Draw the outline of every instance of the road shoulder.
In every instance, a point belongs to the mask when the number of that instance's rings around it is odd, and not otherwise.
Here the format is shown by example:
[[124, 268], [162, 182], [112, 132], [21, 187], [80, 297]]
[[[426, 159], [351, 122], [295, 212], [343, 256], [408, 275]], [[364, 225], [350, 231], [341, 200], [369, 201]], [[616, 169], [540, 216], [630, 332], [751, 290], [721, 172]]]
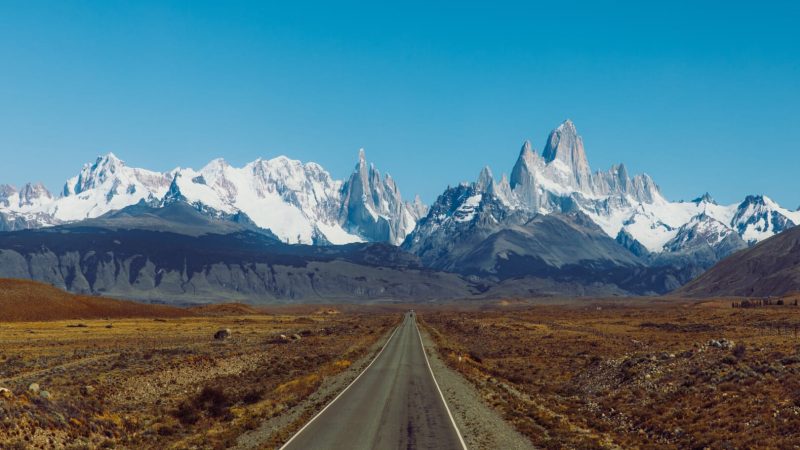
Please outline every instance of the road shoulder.
[[419, 328], [425, 350], [428, 356], [431, 367], [455, 420], [468, 448], [473, 449], [500, 449], [519, 450], [535, 448], [528, 440], [502, 419], [502, 417], [483, 402], [479, 393], [472, 385], [459, 374], [446, 366], [440, 358], [433, 342], [424, 327]]
[[319, 389], [293, 407], [279, 415], [262, 422], [256, 429], [241, 435], [238, 439], [236, 449], [240, 450], [262, 448], [265, 443], [271, 440], [276, 433], [286, 434], [285, 441], [292, 437], [302, 426], [328, 404], [364, 371], [381, 350], [397, 327], [394, 327], [370, 347], [366, 355], [354, 362], [349, 368], [338, 374], [325, 378]]

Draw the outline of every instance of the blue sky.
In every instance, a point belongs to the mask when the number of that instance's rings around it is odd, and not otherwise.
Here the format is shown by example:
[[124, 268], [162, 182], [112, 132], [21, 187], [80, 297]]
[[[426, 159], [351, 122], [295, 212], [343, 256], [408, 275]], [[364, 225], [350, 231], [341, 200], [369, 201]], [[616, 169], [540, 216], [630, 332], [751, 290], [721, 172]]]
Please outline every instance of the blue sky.
[[165, 171], [179, 165], [198, 168], [219, 155], [234, 164], [281, 154], [320, 163], [339, 179], [348, 175], [356, 161], [358, 147], [365, 147], [368, 159], [394, 176], [406, 197], [418, 193], [430, 203], [447, 185], [474, 179], [485, 164], [498, 173], [510, 171], [524, 138], [541, 150], [548, 132], [566, 118], [572, 118], [583, 136], [592, 169], [607, 169], [612, 163], [625, 162], [631, 173], [649, 172], [670, 199], [691, 199], [708, 189], [719, 201], [734, 202], [749, 193], [765, 193], [793, 210], [800, 204], [797, 173], [800, 163], [800, 2], [565, 2], [475, 3], [399, 2], [390, 6], [378, 3], [276, 2], [2, 1], [0, 13], [0, 182], [17, 184], [39, 180], [55, 190], [97, 155], [111, 150], [131, 165]]

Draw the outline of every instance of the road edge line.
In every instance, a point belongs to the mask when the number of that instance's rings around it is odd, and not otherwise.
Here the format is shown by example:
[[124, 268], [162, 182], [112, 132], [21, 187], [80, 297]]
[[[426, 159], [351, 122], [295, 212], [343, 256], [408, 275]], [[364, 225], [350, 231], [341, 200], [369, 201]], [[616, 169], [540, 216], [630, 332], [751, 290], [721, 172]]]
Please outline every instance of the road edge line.
[[456, 431], [458, 437], [463, 449], [468, 450], [466, 444], [450, 410], [446, 400], [435, 376], [431, 366], [426, 352], [421, 334], [416, 319], [416, 313], [414, 316], [414, 324], [418, 334], [420, 342], [426, 362], [435, 385], [453, 426]]
[[321, 415], [346, 392], [372, 365], [382, 353], [396, 333], [396, 331], [403, 325], [402, 323], [396, 327], [383, 346], [380, 350], [370, 362], [353, 381], [349, 384], [331, 401], [320, 411], [315, 415], [302, 427], [295, 433], [294, 433], [290, 439], [279, 448], [279, 450], [283, 450], [299, 435]]

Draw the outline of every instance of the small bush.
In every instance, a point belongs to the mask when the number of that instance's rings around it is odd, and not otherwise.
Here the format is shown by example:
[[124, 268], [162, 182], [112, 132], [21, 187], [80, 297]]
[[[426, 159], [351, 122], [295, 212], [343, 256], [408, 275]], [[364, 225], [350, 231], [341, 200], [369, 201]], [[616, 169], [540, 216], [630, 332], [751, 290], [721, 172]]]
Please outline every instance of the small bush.
[[219, 417], [225, 414], [230, 403], [229, 399], [222, 389], [214, 387], [206, 386], [196, 398], [195, 400], [195, 404], [198, 408], [203, 410], [213, 417]]
[[195, 424], [199, 420], [200, 416], [199, 412], [196, 406], [191, 402], [183, 401], [173, 415], [183, 424], [186, 425], [190, 425]]
[[158, 435], [164, 437], [174, 435], [176, 431], [172, 426], [166, 425], [162, 425], [157, 428], [156, 431]]
[[263, 390], [258, 390], [254, 389], [246, 393], [242, 398], [242, 402], [246, 404], [253, 404], [258, 402], [262, 399], [264, 394]]
[[733, 357], [734, 355], [737, 359], [741, 359], [745, 355], [746, 349], [745, 345], [741, 343], [737, 343], [733, 348], [732, 351]]

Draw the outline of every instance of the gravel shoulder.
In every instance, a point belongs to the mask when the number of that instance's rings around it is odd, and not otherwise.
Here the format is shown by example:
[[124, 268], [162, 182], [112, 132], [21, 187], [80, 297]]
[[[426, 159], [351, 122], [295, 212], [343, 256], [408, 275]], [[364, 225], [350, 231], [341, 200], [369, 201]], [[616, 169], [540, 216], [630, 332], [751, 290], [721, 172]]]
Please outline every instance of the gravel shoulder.
[[469, 449], [505, 449], [514, 450], [531, 449], [535, 448], [526, 437], [519, 433], [498, 414], [484, 403], [477, 389], [473, 386], [459, 374], [451, 369], [440, 359], [434, 343], [424, 328], [420, 327], [423, 343], [436, 379], [445, 397], [459, 429]]
[[240, 436], [235, 448], [241, 450], [260, 449], [265, 447], [275, 433], [287, 433], [285, 441], [289, 439], [299, 429], [330, 402], [354, 380], [370, 363], [385, 344], [394, 331], [396, 327], [393, 328], [372, 345], [366, 355], [356, 361], [345, 370], [333, 376], [327, 377], [323, 380], [319, 389], [298, 404], [279, 415], [263, 422], [255, 429]]

